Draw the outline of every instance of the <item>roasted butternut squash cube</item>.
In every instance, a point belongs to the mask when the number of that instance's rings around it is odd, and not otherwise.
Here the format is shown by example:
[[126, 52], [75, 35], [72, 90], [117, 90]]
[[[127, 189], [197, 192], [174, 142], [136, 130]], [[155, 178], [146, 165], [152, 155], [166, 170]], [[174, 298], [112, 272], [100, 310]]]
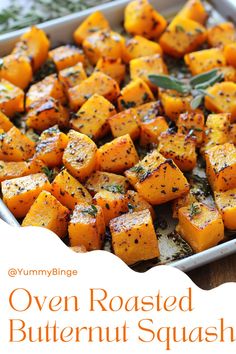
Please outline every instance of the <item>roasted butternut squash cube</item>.
[[236, 82], [236, 68], [235, 68], [232, 66], [223, 66], [219, 68], [218, 67], [218, 72], [223, 74], [223, 77], [224, 81], [229, 81]]
[[21, 36], [19, 41], [17, 42], [15, 47], [13, 51], [14, 54], [18, 54], [22, 56], [27, 56], [31, 61], [32, 66], [34, 71], [38, 70], [41, 66], [46, 60], [48, 56], [48, 51], [50, 46], [50, 42], [45, 32], [37, 27], [33, 26], [30, 30], [26, 32]]
[[160, 116], [149, 119], [147, 115], [142, 122], [140, 124], [141, 131], [140, 134], [140, 145], [148, 147], [152, 144], [158, 144], [158, 139], [161, 134], [162, 133], [166, 131], [169, 127], [164, 117]]
[[112, 242], [114, 253], [126, 263], [129, 265], [131, 265], [137, 262], [151, 259], [156, 258], [160, 255], [157, 237], [155, 231], [152, 220], [149, 210], [142, 210], [144, 211], [135, 212], [131, 214], [129, 213], [121, 216], [114, 219], [110, 222], [110, 227], [112, 238]]
[[81, 63], [85, 62], [85, 58], [83, 52], [77, 47], [70, 45], [64, 45], [54, 49], [49, 52], [49, 57], [54, 63], [58, 71], [62, 70], [69, 67], [73, 66], [80, 62]]
[[228, 142], [232, 142], [235, 146], [236, 144], [236, 124], [234, 123], [235, 124], [231, 124], [229, 130], [229, 137]]
[[111, 27], [110, 26], [107, 20], [104, 16], [102, 12], [98, 11], [96, 11], [87, 17], [78, 27], [75, 31], [74, 34], [74, 39], [77, 44], [82, 44], [82, 43], [86, 37], [99, 30], [105, 29], [109, 29]]
[[205, 128], [204, 135], [204, 140], [200, 150], [204, 157], [206, 157], [204, 155], [206, 151], [215, 146], [221, 145], [227, 142], [229, 142], [229, 133], [227, 133], [218, 129], [211, 129]]
[[226, 133], [230, 132], [229, 131], [231, 119], [231, 115], [228, 113], [221, 113], [217, 114], [209, 114], [206, 121], [206, 127], [209, 129], [217, 129]]
[[236, 119], [236, 83], [230, 82], [220, 82], [222, 83], [218, 83], [213, 86], [208, 88], [207, 91], [208, 94], [205, 98], [205, 105], [207, 109], [213, 112], [218, 113], [231, 113], [231, 120], [234, 122]]
[[102, 248], [103, 241], [105, 233], [105, 226], [103, 213], [102, 209], [98, 206], [88, 204], [84, 203], [76, 206], [70, 221], [68, 229], [69, 234], [70, 244], [72, 247], [80, 245], [84, 246], [88, 251], [97, 250]]
[[158, 54], [162, 55], [162, 50], [161, 46], [157, 43], [153, 41], [151, 41], [144, 37], [138, 35], [133, 37], [126, 40], [123, 58], [126, 63], [133, 59], [138, 58], [145, 56], [149, 56], [151, 55]]
[[176, 91], [172, 90], [160, 90], [159, 93], [159, 97], [162, 103], [166, 116], [168, 116], [171, 120], [176, 121], [178, 118], [180, 114], [193, 111], [191, 107], [191, 102], [193, 97], [191, 95], [185, 96], [182, 95]]
[[68, 208], [72, 210], [74, 209], [75, 205], [82, 203], [92, 203], [92, 198], [90, 194], [84, 186], [75, 178], [69, 174], [67, 170], [62, 170], [55, 178], [51, 186], [51, 193], [59, 200], [61, 204], [65, 205]]
[[41, 172], [44, 166], [43, 162], [34, 158], [32, 160], [26, 161], [10, 162], [0, 161], [0, 182], [11, 179], [26, 176], [31, 174], [35, 174]]
[[128, 209], [130, 213], [137, 212], [145, 210], [149, 210], [153, 220], [154, 219], [156, 217], [154, 209], [150, 203], [149, 203], [141, 196], [137, 192], [129, 189], [126, 195], [128, 203]]
[[230, 143], [225, 143], [225, 144], [213, 147], [207, 150], [205, 154], [206, 160], [206, 171], [208, 178], [213, 190], [219, 192], [228, 190], [236, 187], [236, 149], [234, 145]]
[[6, 132], [12, 128], [13, 127], [13, 123], [10, 120], [4, 113], [0, 111], [0, 129], [1, 129]]
[[118, 99], [118, 107], [120, 111], [130, 108], [138, 106], [151, 101], [154, 101], [154, 97], [152, 92], [148, 86], [143, 80], [138, 78], [138, 79], [133, 80], [124, 87], [121, 91], [120, 95]]
[[94, 203], [102, 208], [105, 222], [106, 227], [107, 226], [111, 220], [120, 215], [128, 211], [128, 208], [126, 195], [119, 193], [115, 193], [108, 190], [100, 190], [100, 191], [96, 193], [93, 199]]
[[190, 245], [196, 253], [203, 251], [218, 244], [224, 237], [224, 226], [222, 218], [216, 209], [213, 209], [201, 203], [196, 202], [187, 207], [183, 207], [179, 209], [178, 215], [179, 219], [179, 223], [176, 229], [181, 235]]
[[161, 37], [159, 42], [164, 52], [170, 55], [178, 58], [182, 57], [186, 54], [191, 52], [197, 49], [201, 44], [205, 42], [206, 38], [206, 31], [204, 27], [200, 24], [192, 20], [176, 16], [172, 21], [165, 32]]
[[86, 135], [80, 133], [73, 130], [70, 130], [68, 134], [69, 141], [63, 155], [63, 162], [68, 171], [76, 178], [77, 178], [81, 181], [84, 181], [94, 170], [96, 166], [96, 157], [97, 147], [95, 143]]
[[226, 61], [228, 65], [231, 65], [236, 68], [236, 43], [232, 43], [227, 45], [224, 47], [224, 53], [226, 60]]
[[99, 171], [95, 171], [88, 179], [86, 182], [85, 186], [92, 195], [94, 195], [102, 190], [107, 190], [116, 193], [120, 193], [125, 194], [129, 186], [128, 180], [124, 177], [125, 176], [105, 172]]
[[28, 86], [32, 79], [32, 70], [30, 62], [28, 58], [27, 57], [19, 56], [12, 54], [1, 58], [0, 75], [0, 79], [4, 79], [21, 88], [21, 89], [25, 89]]
[[119, 33], [112, 31], [108, 29], [104, 29], [91, 34], [83, 41], [83, 49], [87, 57], [92, 64], [96, 64], [101, 57], [105, 57], [115, 59], [122, 58], [124, 45], [124, 39]]
[[173, 218], [177, 218], [178, 220], [178, 212], [180, 208], [184, 207], [189, 206], [193, 203], [197, 202], [196, 198], [195, 197], [191, 192], [191, 190], [182, 196], [174, 200], [172, 205], [173, 215], [172, 213]]
[[178, 13], [177, 16], [180, 17], [189, 19], [200, 23], [203, 24], [205, 23], [207, 18], [208, 18], [208, 14], [203, 4], [200, 0], [189, 0], [184, 6]]
[[142, 122], [145, 122], [150, 121], [155, 118], [159, 116], [162, 116], [164, 112], [160, 101], [154, 101], [156, 102], [151, 102], [144, 104], [141, 105], [135, 108], [136, 116], [136, 118], [139, 124], [141, 125]]
[[1, 182], [3, 201], [16, 218], [23, 218], [28, 212], [35, 200], [38, 196], [43, 190], [50, 191], [50, 184], [44, 172], [30, 175]]
[[163, 132], [159, 137], [159, 143], [158, 150], [162, 155], [168, 159], [172, 159], [175, 163], [180, 169], [182, 171], [191, 171], [196, 165], [197, 160], [196, 147], [196, 143], [195, 139], [190, 136], [187, 136], [179, 133]]
[[66, 96], [64, 92], [62, 84], [60, 82], [55, 74], [53, 74], [44, 78], [43, 80], [32, 85], [31, 86], [26, 95], [26, 109], [30, 109], [31, 105], [36, 102], [41, 100], [42, 99], [46, 99], [49, 97], [51, 97], [63, 104], [66, 102]]
[[207, 39], [210, 46], [215, 47], [223, 47], [228, 44], [232, 43], [236, 41], [236, 30], [234, 24], [231, 22], [225, 22], [218, 24], [208, 29], [207, 34]]
[[223, 220], [225, 227], [231, 230], [235, 230], [236, 228], [236, 190], [235, 188], [224, 192], [214, 192], [214, 197], [217, 208], [223, 219]]
[[151, 83], [149, 79], [149, 75], [163, 74], [167, 74], [168, 72], [166, 65], [161, 55], [159, 54], [155, 54], [149, 56], [133, 59], [130, 62], [130, 75], [132, 80], [138, 79], [139, 78], [146, 82], [151, 88], [155, 88], [157, 86], [155, 86]]
[[47, 166], [52, 168], [54, 167], [61, 166], [62, 164], [62, 159], [63, 153], [68, 143], [68, 139], [67, 135], [61, 132], [60, 131], [57, 127], [52, 127], [42, 133], [37, 144], [36, 148], [36, 152], [35, 156], [40, 160], [44, 162]]
[[114, 115], [109, 118], [108, 122], [111, 129], [112, 134], [114, 138], [127, 134], [129, 134], [132, 139], [134, 140], [138, 138], [140, 133], [140, 129], [136, 118], [136, 113], [135, 109], [131, 108]]
[[115, 59], [113, 58], [101, 57], [98, 61], [96, 66], [95, 68], [95, 72], [102, 72], [107, 75], [114, 79], [119, 84], [124, 81], [126, 71], [126, 67], [125, 66], [122, 62], [120, 58]]
[[0, 135], [0, 160], [7, 161], [24, 161], [30, 158], [34, 155], [35, 151], [35, 143], [31, 140], [18, 129], [14, 126], [9, 130], [9, 131]]
[[84, 69], [83, 64], [79, 62], [75, 65], [65, 69], [59, 71], [58, 76], [59, 80], [62, 84], [66, 92], [69, 88], [76, 86], [81, 83], [81, 82], [87, 78], [87, 75]]
[[13, 116], [17, 113], [23, 112], [24, 110], [24, 97], [25, 95], [23, 90], [4, 79], [0, 79], [0, 109], [3, 113], [9, 117]]
[[165, 159], [157, 150], [153, 150], [150, 154], [146, 155], [139, 163], [125, 172], [125, 175], [141, 196], [150, 203], [154, 205], [161, 204], [179, 197], [189, 191], [189, 185], [184, 175], [171, 159]]
[[57, 234], [60, 238], [64, 238], [67, 234], [68, 221], [69, 217], [69, 210], [60, 203], [56, 198], [46, 191], [42, 191], [34, 202], [23, 221], [22, 226], [24, 227], [29, 226], [33, 226], [42, 227], [50, 230]]
[[90, 77], [83, 81], [78, 85], [69, 89], [68, 92], [70, 108], [75, 111], [79, 109], [92, 95], [96, 94], [100, 95], [104, 97], [108, 100], [112, 102], [116, 100], [120, 93], [119, 86], [115, 80], [105, 74], [101, 72], [94, 72]]
[[97, 154], [97, 169], [103, 171], [115, 173], [122, 173], [127, 169], [133, 166], [138, 162], [139, 158], [136, 150], [132, 140], [128, 134], [117, 138], [108, 143], [105, 144], [98, 149]]
[[159, 37], [160, 35], [165, 29], [167, 25], [167, 22], [163, 16], [157, 12], [147, 0], [133, 0], [126, 6], [124, 16], [124, 26], [126, 31], [132, 35], [140, 35], [147, 38], [151, 38], [155, 39]]
[[176, 124], [178, 128], [178, 131], [180, 134], [187, 135], [195, 136], [197, 146], [201, 145], [203, 141], [204, 131], [204, 117], [203, 113], [197, 111], [195, 112], [187, 112], [180, 114], [177, 120]]
[[47, 97], [47, 98], [36, 101], [32, 103], [28, 112], [26, 116], [26, 122], [27, 126], [34, 129], [38, 131], [43, 131], [55, 125], [58, 125], [63, 128], [68, 127], [69, 123], [69, 113], [65, 107], [61, 105], [59, 101], [51, 97]]
[[106, 99], [102, 95], [95, 94], [89, 98], [82, 106], [77, 113], [73, 117], [70, 122], [73, 129], [87, 135], [93, 139], [97, 140], [105, 136], [109, 131], [108, 119], [116, 113], [115, 107]]
[[208, 49], [202, 50], [185, 55], [184, 59], [186, 64], [189, 68], [192, 74], [193, 75], [197, 75], [215, 68], [222, 67], [226, 65], [226, 61], [224, 55], [223, 50], [219, 48], [210, 48], [212, 49]]

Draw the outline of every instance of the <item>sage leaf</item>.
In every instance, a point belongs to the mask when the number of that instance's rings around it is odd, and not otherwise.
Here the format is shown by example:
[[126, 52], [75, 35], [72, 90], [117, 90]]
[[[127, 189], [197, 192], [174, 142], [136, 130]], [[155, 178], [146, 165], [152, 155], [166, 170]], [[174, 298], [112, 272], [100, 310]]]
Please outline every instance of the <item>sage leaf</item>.
[[218, 69], [214, 69], [207, 72], [197, 75], [196, 75], [190, 79], [190, 86], [191, 84], [194, 88], [197, 85], [204, 83], [210, 80], [216, 76], [218, 72]]
[[191, 88], [190, 86], [184, 83], [179, 80], [167, 75], [163, 75], [159, 74], [161, 75], [149, 75], [149, 80], [155, 85], [162, 88], [167, 89], [174, 90], [180, 93], [185, 94], [189, 93]]
[[192, 99], [191, 104], [190, 104], [192, 109], [197, 109], [201, 104], [203, 100], [204, 96], [203, 94], [200, 94], [198, 95]]
[[195, 89], [204, 89], [213, 85], [218, 82], [219, 82], [224, 78], [224, 74], [223, 73], [219, 73], [213, 77], [212, 78], [205, 82], [194, 86]]

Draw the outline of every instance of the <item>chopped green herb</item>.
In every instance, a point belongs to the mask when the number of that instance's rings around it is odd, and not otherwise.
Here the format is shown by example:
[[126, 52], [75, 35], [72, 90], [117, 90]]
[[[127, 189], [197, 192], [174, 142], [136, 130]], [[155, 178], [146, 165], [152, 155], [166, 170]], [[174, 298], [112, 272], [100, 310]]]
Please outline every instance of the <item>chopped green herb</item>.
[[45, 173], [45, 174], [50, 182], [52, 182], [55, 176], [55, 170], [53, 169], [51, 169], [46, 166], [42, 167], [42, 172]]
[[190, 206], [189, 210], [189, 214], [190, 218], [192, 218], [197, 215], [201, 213], [201, 208], [196, 203], [192, 203]]
[[82, 213], [92, 215], [90, 216], [96, 217], [98, 211], [95, 205], [92, 204], [92, 205], [82, 211]]
[[128, 210], [130, 213], [134, 212], [135, 206], [130, 203], [128, 203]]
[[112, 185], [108, 185], [103, 187], [103, 189], [104, 189], [111, 192], [116, 193], [126, 194], [125, 193], [125, 191], [123, 186], [121, 185], [114, 184]]
[[176, 32], [185, 32], [185, 29], [180, 25], [176, 25], [175, 30], [176, 28]]
[[120, 100], [122, 106], [126, 109], [128, 109], [136, 106], [136, 103], [133, 101], [126, 101], [122, 99], [121, 98], [121, 102]]

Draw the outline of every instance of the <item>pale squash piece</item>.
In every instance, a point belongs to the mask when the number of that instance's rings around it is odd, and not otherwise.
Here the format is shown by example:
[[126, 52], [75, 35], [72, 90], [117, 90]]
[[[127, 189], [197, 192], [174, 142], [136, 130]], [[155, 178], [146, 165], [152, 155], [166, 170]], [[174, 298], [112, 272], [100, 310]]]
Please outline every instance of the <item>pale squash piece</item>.
[[102, 190], [107, 190], [113, 192], [117, 192], [125, 194], [125, 193], [128, 189], [129, 185], [128, 181], [124, 176], [100, 171], [95, 171], [88, 179], [86, 182], [85, 186], [92, 195], [94, 195], [98, 192]]
[[126, 263], [129, 265], [131, 265], [137, 262], [151, 259], [156, 258], [160, 255], [157, 237], [155, 231], [153, 224], [151, 215], [148, 209], [143, 211], [125, 214], [112, 220], [110, 223], [110, 227], [112, 238], [112, 242], [114, 253]]
[[126, 71], [126, 67], [125, 66], [122, 62], [121, 58], [113, 58], [101, 57], [97, 62], [97, 64], [95, 68], [95, 72], [102, 72], [107, 75], [114, 79], [119, 85], [124, 80]]
[[88, 204], [84, 203], [76, 206], [70, 221], [68, 229], [69, 234], [70, 244], [72, 247], [80, 245], [84, 246], [88, 251], [97, 250], [101, 249], [103, 243], [105, 232], [105, 228], [104, 217], [102, 209], [98, 206]]
[[11, 117], [15, 115], [16, 113], [20, 113], [24, 111], [24, 97], [25, 95], [23, 90], [4, 79], [0, 79], [0, 109], [6, 116]]
[[117, 114], [111, 116], [108, 120], [109, 126], [110, 126], [113, 137], [119, 137], [126, 134], [129, 134], [132, 139], [134, 140], [138, 138], [140, 133], [140, 129], [136, 118], [136, 110], [132, 108], [123, 111]]
[[49, 52], [49, 57], [54, 63], [58, 71], [62, 70], [69, 67], [73, 66], [80, 62], [80, 63], [84, 63], [85, 59], [83, 52], [77, 47], [70, 45], [63, 45], [65, 46], [61, 46], [54, 49]]
[[204, 140], [200, 150], [204, 157], [205, 152], [212, 148], [212, 147], [224, 144], [228, 142], [229, 142], [229, 133], [222, 131], [218, 129], [211, 129], [205, 128], [204, 135]]
[[130, 213], [137, 212], [145, 210], [149, 210], [151, 214], [153, 221], [156, 217], [154, 209], [150, 203], [149, 203], [141, 196], [137, 192], [129, 189], [126, 195], [128, 203], [128, 209]]
[[205, 105], [207, 109], [213, 112], [218, 113], [231, 113], [232, 118], [232, 122], [236, 120], [236, 83], [230, 82], [220, 82], [222, 83], [218, 83], [213, 86], [208, 88], [207, 91], [209, 95], [205, 96]]
[[206, 39], [206, 31], [204, 27], [199, 23], [189, 19], [177, 16], [172, 21], [160, 39], [159, 42], [164, 52], [170, 55], [178, 58], [182, 57], [186, 54], [191, 52], [195, 50], [202, 44], [203, 44]]
[[218, 72], [223, 74], [223, 77], [224, 81], [229, 81], [236, 82], [236, 68], [235, 68], [232, 66], [223, 66], [218, 68]]
[[35, 143], [31, 140], [18, 129], [14, 126], [9, 130], [9, 131], [0, 135], [0, 160], [7, 161], [22, 161], [26, 160], [30, 158], [34, 155], [35, 151]]
[[67, 234], [67, 230], [69, 214], [69, 210], [63, 206], [60, 202], [47, 191], [42, 191], [37, 198], [31, 207], [24, 220], [22, 224], [23, 227], [29, 226], [33, 226], [42, 227], [50, 230], [57, 234], [60, 238], [64, 238]]
[[65, 205], [68, 208], [72, 210], [74, 209], [75, 205], [82, 203], [92, 203], [92, 198], [90, 194], [87, 190], [79, 181], [69, 174], [67, 170], [62, 170], [56, 177], [52, 183], [51, 188], [51, 193], [59, 200], [61, 204]]
[[151, 102], [143, 104], [135, 108], [136, 116], [136, 118], [139, 124], [141, 125], [142, 122], [146, 122], [154, 120], [153, 119], [163, 115], [164, 112], [160, 101], [154, 101], [156, 102]]
[[159, 97], [161, 101], [166, 115], [172, 120], [176, 121], [178, 118], [180, 114], [187, 112], [191, 112], [193, 111], [191, 107], [191, 102], [193, 98], [191, 95], [186, 96], [182, 96], [181, 94], [176, 91], [172, 90], [159, 90]]
[[108, 119], [116, 113], [115, 107], [106, 99], [102, 95], [95, 94], [89, 98], [82, 106], [76, 114], [72, 118], [70, 122], [73, 129], [87, 135], [93, 139], [97, 140], [105, 136], [109, 132], [109, 128]]
[[222, 216], [225, 227], [231, 230], [235, 230], [236, 228], [236, 190], [235, 188], [224, 192], [214, 192], [214, 197], [217, 208], [221, 215]]
[[44, 162], [47, 166], [52, 168], [54, 167], [61, 166], [62, 164], [62, 159], [63, 153], [68, 143], [68, 139], [67, 135], [61, 132], [60, 131], [57, 127], [52, 127], [42, 133], [37, 144], [36, 149], [36, 155], [35, 153], [36, 158]]
[[41, 172], [44, 166], [43, 162], [34, 158], [34, 159], [31, 160], [27, 162], [25, 161], [14, 162], [10, 162], [0, 161], [0, 182], [11, 179], [26, 176], [31, 174], [35, 174]]
[[32, 70], [29, 59], [27, 57], [19, 56], [12, 54], [1, 58], [0, 75], [0, 79], [4, 79], [19, 87], [23, 89], [27, 88], [32, 79]]
[[14, 126], [12, 122], [10, 120], [4, 113], [0, 111], [0, 129], [4, 129], [2, 130], [6, 132], [8, 131]]
[[90, 35], [95, 32], [104, 29], [109, 29], [110, 27], [109, 23], [101, 11], [96, 11], [87, 17], [78, 27], [75, 31], [74, 34], [74, 39], [77, 44], [82, 44], [83, 40]]
[[136, 0], [129, 2], [125, 9], [124, 18], [124, 26], [126, 31], [132, 35], [140, 35], [147, 38], [151, 38], [155, 39], [159, 37], [161, 33], [166, 29], [167, 23], [166, 19], [154, 9], [150, 3], [146, 0]]
[[218, 114], [212, 114], [208, 115], [206, 122], [206, 127], [209, 129], [217, 129], [226, 133], [230, 132], [229, 131], [231, 119], [231, 114], [227, 113], [220, 113]]
[[125, 170], [125, 175], [141, 196], [150, 203], [154, 205], [161, 204], [179, 197], [189, 191], [189, 185], [186, 178], [176, 165], [171, 159], [166, 159], [154, 149], [150, 154], [146, 155], [141, 161], [132, 168], [126, 171]]
[[200, 252], [217, 245], [224, 237], [224, 226], [222, 218], [216, 209], [212, 209], [205, 205], [197, 202], [195, 202], [188, 207], [184, 207], [180, 208], [178, 213], [179, 219], [179, 223], [176, 229], [187, 242], [188, 242], [195, 252]]
[[141, 131], [140, 134], [140, 145], [143, 146], [151, 146], [149, 145], [154, 144], [158, 145], [158, 139], [163, 132], [167, 131], [169, 127], [164, 117], [160, 116], [158, 116], [153, 118], [146, 116], [142, 122], [140, 124]]
[[207, 39], [210, 46], [215, 47], [223, 47], [228, 44], [230, 44], [236, 41], [236, 30], [234, 24], [231, 22], [225, 22], [216, 25], [208, 29], [207, 34]]
[[111, 220], [120, 215], [128, 211], [128, 208], [126, 195], [119, 193], [115, 193], [108, 190], [100, 190], [99, 192], [95, 194], [94, 199], [93, 197], [94, 204], [99, 206], [102, 208], [104, 217], [105, 225], [107, 226]]
[[148, 84], [151, 88], [155, 88], [156, 86], [152, 84], [150, 80], [149, 79], [149, 75], [169, 74], [168, 73], [167, 67], [161, 55], [159, 54], [155, 54], [148, 56], [144, 56], [140, 58], [132, 59], [130, 62], [130, 75], [132, 80], [134, 80], [139, 78], [141, 79]]
[[33, 26], [30, 30], [24, 33], [20, 38], [19, 42], [17, 42], [15, 47], [13, 51], [14, 54], [18, 54], [23, 56], [27, 56], [31, 61], [32, 66], [34, 71], [38, 70], [41, 66], [46, 60], [48, 56], [48, 51], [50, 46], [50, 42], [45, 32], [37, 27]]
[[236, 144], [236, 124], [234, 123], [235, 124], [231, 124], [229, 130], [229, 142], [232, 142], [235, 146]]
[[100, 95], [104, 97], [108, 100], [112, 102], [116, 100], [120, 93], [119, 86], [115, 80], [105, 74], [101, 72], [94, 72], [90, 77], [83, 81], [78, 85], [68, 90], [68, 93], [70, 108], [75, 111], [79, 109], [92, 95], [96, 94]]
[[138, 78], [138, 79], [133, 80], [129, 83], [122, 89], [119, 97], [118, 98], [118, 107], [120, 111], [130, 108], [135, 107], [137, 107], [145, 103], [152, 101], [154, 101], [154, 97], [152, 92], [149, 87], [143, 80]]
[[103, 171], [115, 173], [122, 173], [127, 169], [133, 166], [138, 162], [139, 158], [136, 150], [132, 140], [128, 134], [117, 138], [108, 143], [105, 144], [98, 149], [97, 154], [97, 169]]
[[58, 76], [59, 80], [62, 84], [64, 88], [66, 91], [70, 88], [76, 86], [81, 83], [81, 82], [87, 78], [87, 75], [84, 69], [83, 64], [79, 62], [75, 65], [60, 71], [59, 70]]
[[197, 200], [193, 194], [192, 195], [191, 190], [182, 196], [174, 200], [172, 206], [172, 210], [173, 212], [172, 217], [178, 219], [178, 213], [180, 208], [184, 207], [189, 206], [193, 203], [197, 202]]
[[180, 114], [177, 120], [176, 124], [178, 128], [178, 132], [185, 135], [191, 134], [190, 135], [195, 137], [196, 139], [196, 145], [199, 146], [202, 144], [204, 135], [204, 129], [205, 121], [203, 113], [199, 111], [194, 111], [196, 112], [188, 112]]
[[234, 145], [230, 143], [225, 143], [225, 144], [213, 147], [207, 150], [205, 154], [206, 160], [206, 172], [210, 183], [213, 190], [219, 192], [228, 190], [236, 187], [236, 149]]
[[50, 184], [44, 172], [30, 175], [1, 182], [3, 200], [6, 205], [16, 218], [21, 218], [25, 217], [35, 200], [38, 196], [43, 190], [50, 191]]
[[200, 23], [203, 24], [205, 23], [208, 17], [208, 14], [203, 4], [200, 0], [191, 0], [187, 1], [183, 8], [178, 12], [177, 16], [182, 18], [186, 18]]
[[187, 136], [179, 133], [165, 132], [159, 136], [159, 141], [158, 150], [162, 155], [168, 159], [172, 159], [181, 171], [190, 171], [196, 166], [197, 160], [196, 147], [196, 143], [195, 139], [190, 136]]
[[131, 38], [126, 41], [125, 46], [123, 57], [124, 61], [127, 63], [131, 60], [137, 58], [139, 58], [144, 56], [148, 56], [156, 54], [158, 54], [162, 55], [163, 53], [161, 46], [157, 43], [149, 40], [144, 37], [138, 35]]
[[192, 74], [193, 75], [197, 75], [211, 70], [219, 67], [223, 67], [226, 65], [226, 61], [224, 55], [223, 50], [219, 48], [210, 48], [212, 49], [208, 49], [202, 50], [185, 55], [184, 59], [186, 64], [189, 68]]
[[80, 133], [73, 130], [70, 130], [68, 134], [69, 141], [63, 155], [63, 162], [68, 171], [76, 178], [83, 182], [95, 169], [96, 165], [96, 157], [97, 147], [95, 143], [86, 135]]
[[236, 68], [236, 43], [232, 43], [227, 45], [224, 47], [224, 53], [226, 60], [226, 61], [228, 65], [231, 65]]

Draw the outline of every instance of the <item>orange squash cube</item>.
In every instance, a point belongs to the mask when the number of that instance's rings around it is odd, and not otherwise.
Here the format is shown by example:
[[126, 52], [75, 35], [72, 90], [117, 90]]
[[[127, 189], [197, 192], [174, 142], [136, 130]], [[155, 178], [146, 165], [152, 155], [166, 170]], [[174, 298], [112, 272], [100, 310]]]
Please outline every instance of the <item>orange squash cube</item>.
[[20, 113], [24, 111], [24, 97], [25, 95], [23, 90], [4, 79], [0, 79], [0, 109], [6, 116], [11, 117], [15, 115], [16, 113]]
[[140, 145], [143, 146], [151, 146], [149, 145], [154, 144], [158, 145], [158, 139], [161, 134], [162, 133], [166, 131], [169, 127], [164, 117], [160, 116], [155, 117], [150, 119], [147, 115], [145, 118], [144, 116], [144, 121], [140, 122], [140, 126], [141, 130], [140, 135]]
[[212, 49], [208, 49], [202, 50], [185, 55], [184, 59], [186, 64], [189, 68], [192, 74], [193, 75], [197, 75], [215, 68], [222, 67], [226, 66], [226, 62], [223, 51], [219, 48], [210, 48]]
[[27, 88], [32, 79], [32, 70], [29, 59], [27, 57], [19, 56], [12, 54], [7, 56], [6, 56], [1, 59], [0, 74], [0, 79], [4, 79], [10, 82], [14, 85], [19, 87], [23, 89]]
[[228, 113], [220, 113], [218, 114], [209, 114], [206, 121], [206, 127], [209, 129], [215, 130], [217, 129], [226, 133], [230, 132], [229, 131], [231, 119], [231, 115]]
[[111, 116], [108, 120], [109, 126], [110, 126], [113, 137], [119, 137], [123, 135], [129, 134], [133, 141], [139, 137], [140, 131], [139, 125], [138, 125], [136, 117], [136, 110], [132, 108], [130, 108], [119, 113]]
[[208, 29], [207, 34], [207, 39], [210, 46], [215, 47], [223, 47], [228, 44], [230, 44], [236, 41], [236, 30], [234, 24], [231, 22], [225, 22], [218, 24]]
[[218, 68], [218, 72], [223, 74], [223, 77], [224, 81], [229, 81], [236, 82], [236, 68], [235, 68], [232, 66], [223, 66]]
[[228, 65], [231, 65], [236, 68], [236, 43], [232, 43], [227, 45], [224, 47], [224, 53], [226, 60], [226, 61]]
[[229, 142], [232, 142], [235, 146], [236, 144], [236, 124], [234, 123], [235, 124], [231, 124], [229, 128]]
[[235, 188], [224, 192], [214, 192], [214, 197], [217, 208], [221, 215], [222, 216], [225, 227], [231, 230], [235, 230], [236, 228], [236, 190]]
[[122, 62], [120, 58], [115, 59], [107, 57], [101, 57], [98, 61], [96, 66], [95, 68], [95, 72], [102, 72], [107, 75], [111, 77], [113, 79], [119, 84], [124, 80], [125, 76], [126, 68], [124, 64], [122, 64]]
[[191, 95], [185, 96], [182, 95], [176, 91], [172, 90], [159, 90], [159, 97], [162, 103], [165, 113], [165, 115], [171, 119], [171, 120], [176, 121], [178, 118], [180, 114], [187, 112], [192, 112], [193, 111], [191, 107], [191, 102], [193, 98]]
[[125, 46], [123, 57], [124, 61], [127, 63], [131, 60], [137, 58], [158, 54], [162, 55], [163, 52], [161, 46], [157, 43], [153, 41], [151, 41], [144, 37], [138, 35], [131, 38], [127, 39]]
[[65, 69], [59, 71], [58, 76], [59, 80], [62, 84], [66, 92], [69, 88], [76, 86], [81, 83], [81, 82], [87, 78], [87, 75], [83, 67], [83, 64], [79, 62], [75, 65]]
[[129, 186], [128, 180], [123, 176], [122, 175], [114, 174], [106, 172], [99, 171], [95, 171], [88, 179], [86, 182], [85, 186], [92, 195], [94, 195], [102, 190], [107, 190], [113, 192], [118, 192], [124, 194], [127, 190]]
[[54, 49], [49, 52], [49, 57], [54, 63], [58, 71], [62, 70], [69, 67], [73, 66], [78, 63], [83, 63], [85, 59], [83, 52], [77, 47], [70, 45], [63, 45], [65, 46], [61, 46]]
[[130, 213], [137, 212], [145, 210], [149, 210], [153, 220], [154, 219], [156, 217], [154, 209], [150, 203], [149, 203], [141, 196], [137, 192], [129, 189], [126, 195], [128, 203], [128, 209]]
[[182, 9], [178, 12], [177, 16], [179, 17], [188, 19], [204, 24], [208, 17], [208, 14], [203, 4], [200, 0], [188, 0]]
[[1, 129], [6, 132], [10, 130], [13, 126], [13, 124], [10, 120], [4, 113], [0, 111], [0, 129]]
[[180, 208], [184, 207], [189, 206], [193, 203], [197, 202], [197, 201], [195, 197], [191, 192], [191, 190], [182, 196], [174, 200], [172, 206], [172, 210], [173, 212], [172, 217], [178, 219], [178, 212]]
[[204, 127], [205, 121], [203, 113], [197, 111], [195, 112], [188, 112], [180, 114], [177, 120], [176, 124], [178, 128], [178, 131], [180, 134], [187, 135], [191, 133], [191, 136], [195, 136], [197, 146], [201, 145], [203, 141], [204, 131]]
[[25, 176], [42, 172], [44, 166], [43, 162], [34, 158], [32, 160], [26, 161], [21, 161], [15, 162], [9, 161], [11, 162], [0, 161], [0, 182], [7, 180], [8, 180]]

